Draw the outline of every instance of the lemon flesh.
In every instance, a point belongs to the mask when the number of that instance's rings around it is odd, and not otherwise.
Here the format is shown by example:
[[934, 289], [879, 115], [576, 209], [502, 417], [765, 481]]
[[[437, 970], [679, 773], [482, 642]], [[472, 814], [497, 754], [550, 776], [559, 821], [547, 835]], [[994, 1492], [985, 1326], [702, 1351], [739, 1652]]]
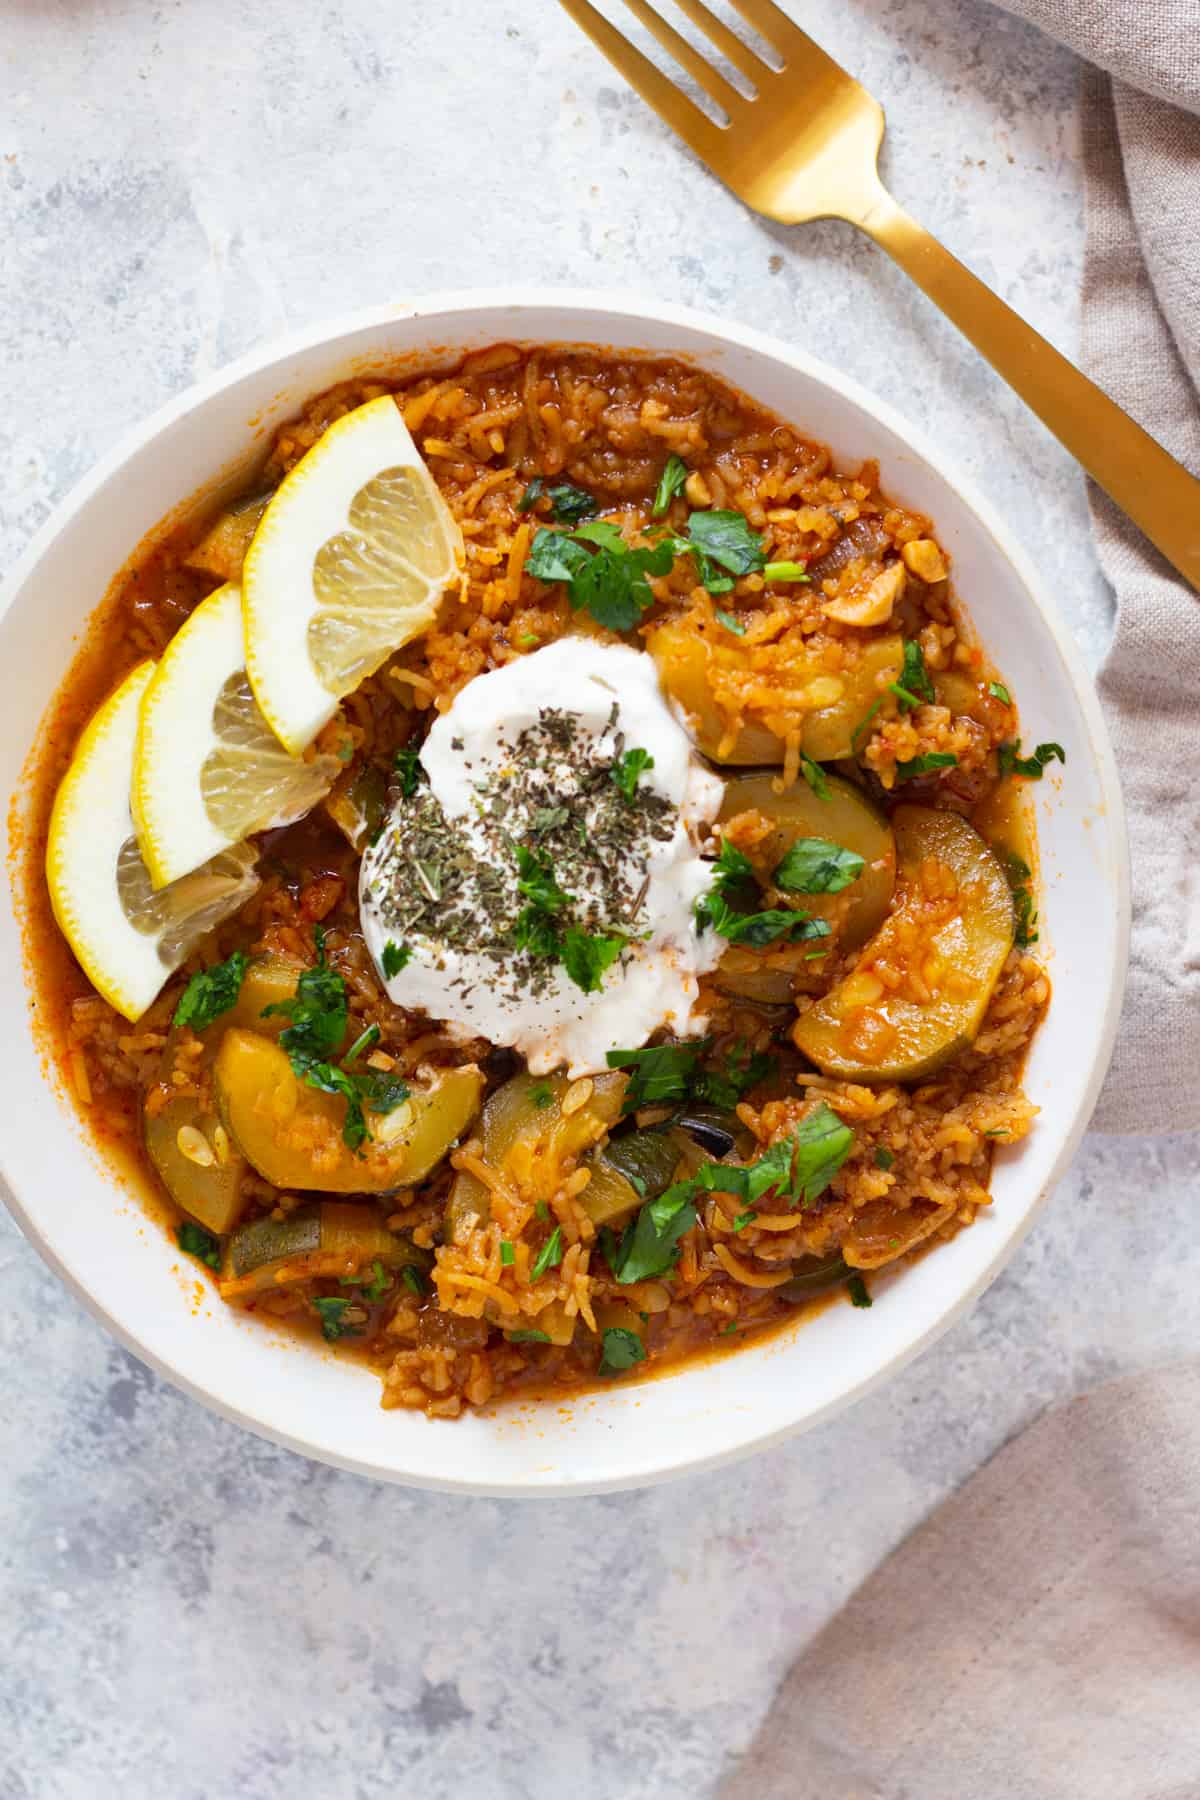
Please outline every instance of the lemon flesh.
[[46, 868], [49, 893], [56, 921], [93, 986], [123, 1017], [135, 1022], [148, 1009], [167, 979], [208, 932], [239, 909], [258, 887], [253, 848], [239, 843], [157, 893], [137, 845], [130, 804], [130, 784], [142, 699], [156, 670], [149, 660], [136, 667], [95, 714], [84, 731], [55, 799], [49, 831]]
[[242, 575], [246, 665], [254, 695], [271, 730], [290, 753], [300, 754], [335, 713], [339, 699], [351, 692], [394, 651], [433, 624], [441, 596], [458, 572], [462, 536], [419, 454], [395, 402], [386, 395], [337, 420], [288, 475], [270, 503], [248, 551]]
[[168, 645], [142, 697], [130, 796], [139, 847], [155, 889], [164, 887], [256, 832], [290, 823], [306, 814], [328, 791], [341, 768], [336, 758], [327, 756], [304, 761], [285, 752], [261, 715], [245, 670], [241, 588], [230, 583], [202, 601]]

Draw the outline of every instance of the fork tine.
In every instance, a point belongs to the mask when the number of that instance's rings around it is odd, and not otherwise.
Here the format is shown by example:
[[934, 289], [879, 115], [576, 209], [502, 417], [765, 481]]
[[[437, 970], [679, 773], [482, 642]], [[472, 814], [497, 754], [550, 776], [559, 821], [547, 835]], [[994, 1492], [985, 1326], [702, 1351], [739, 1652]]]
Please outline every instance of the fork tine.
[[707, 59], [693, 48], [646, 0], [624, 0], [624, 4], [656, 39], [680, 67], [685, 70], [708, 95], [731, 115], [743, 97]]
[[817, 48], [811, 38], [772, 0], [729, 0], [731, 4], [761, 36], [786, 58], [789, 50]]
[[712, 12], [703, 0], [674, 0], [677, 6], [714, 44], [720, 53], [750, 81], [760, 81], [765, 70], [770, 69], [755, 52]]
[[717, 153], [724, 134], [646, 57], [587, 0], [558, 0], [564, 9], [651, 107], [676, 131], [703, 160], [709, 160]]

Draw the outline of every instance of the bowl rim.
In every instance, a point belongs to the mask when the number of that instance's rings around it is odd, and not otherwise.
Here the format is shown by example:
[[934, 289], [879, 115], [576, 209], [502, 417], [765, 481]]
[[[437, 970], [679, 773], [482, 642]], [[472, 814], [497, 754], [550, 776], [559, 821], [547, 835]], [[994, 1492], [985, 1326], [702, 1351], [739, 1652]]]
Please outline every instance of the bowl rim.
[[775, 336], [697, 309], [613, 289], [546, 286], [450, 289], [339, 313], [265, 341], [164, 402], [140, 423], [126, 429], [41, 524], [0, 585], [0, 620], [6, 615], [46, 552], [97, 494], [153, 439], [238, 384], [302, 354], [402, 321], [445, 322], [448, 350], [454, 350], [454, 326], [466, 327], [478, 313], [512, 312], [511, 329], [498, 335], [521, 344], [520, 313], [525, 309], [559, 313], [564, 327], [554, 340], [565, 344], [598, 342], [571, 334], [573, 314], [607, 313], [631, 325], [675, 326], [786, 365], [851, 403], [894, 434], [957, 495], [1016, 574], [1058, 651], [1086, 729], [1113, 853], [1111, 880], [1116, 907], [1113, 963], [1101, 1028], [1094, 1041], [1091, 1072], [1040, 1189], [977, 1276], [912, 1340], [841, 1392], [786, 1424], [717, 1447], [662, 1460], [638, 1474], [543, 1483], [430, 1477], [347, 1454], [277, 1426], [181, 1371], [111, 1312], [62, 1261], [9, 1178], [7, 1149], [0, 1139], [0, 1172], [8, 1210], [45, 1263], [116, 1340], [178, 1389], [227, 1420], [293, 1452], [361, 1475], [433, 1491], [508, 1498], [557, 1498], [648, 1486], [733, 1463], [811, 1429], [863, 1398], [927, 1350], [966, 1313], [1015, 1253], [1052, 1194], [1084, 1134], [1112, 1057], [1125, 987], [1131, 925], [1131, 879], [1126, 817], [1116, 760], [1093, 678], [1031, 559], [972, 477], [896, 408], [827, 362]]

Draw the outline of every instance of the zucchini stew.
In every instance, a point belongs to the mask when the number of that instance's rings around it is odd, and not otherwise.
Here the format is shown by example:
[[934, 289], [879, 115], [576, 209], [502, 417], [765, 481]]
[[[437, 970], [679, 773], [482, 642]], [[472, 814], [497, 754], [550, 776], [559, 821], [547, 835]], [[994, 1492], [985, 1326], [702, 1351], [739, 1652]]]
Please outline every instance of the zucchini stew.
[[278, 432], [251, 493], [163, 527], [133, 558], [100, 610], [43, 735], [44, 828], [31, 841], [26, 887], [37, 908], [30, 976], [58, 1066], [94, 1139], [145, 1174], [179, 1248], [227, 1304], [367, 1359], [383, 1379], [383, 1403], [448, 1418], [506, 1396], [546, 1397], [732, 1348], [817, 1304], [872, 1305], [872, 1275], [965, 1229], [988, 1203], [993, 1150], [1032, 1128], [1021, 1068], [1050, 992], [1037, 952], [1036, 856], [1022, 791], [1063, 754], [1048, 741], [1022, 748], [1016, 698], [971, 635], [934, 522], [888, 499], [875, 464], [839, 472], [826, 449], [706, 373], [671, 359], [500, 345], [421, 378], [355, 380], [320, 395]]

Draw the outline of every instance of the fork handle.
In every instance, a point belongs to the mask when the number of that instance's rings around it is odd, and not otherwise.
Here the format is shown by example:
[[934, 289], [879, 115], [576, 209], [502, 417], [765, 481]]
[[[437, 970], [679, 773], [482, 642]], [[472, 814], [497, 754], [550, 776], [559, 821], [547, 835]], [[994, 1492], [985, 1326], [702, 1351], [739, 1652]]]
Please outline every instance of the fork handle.
[[855, 219], [964, 334], [1181, 575], [1200, 591], [1200, 482], [1113, 401], [880, 189], [878, 199]]

